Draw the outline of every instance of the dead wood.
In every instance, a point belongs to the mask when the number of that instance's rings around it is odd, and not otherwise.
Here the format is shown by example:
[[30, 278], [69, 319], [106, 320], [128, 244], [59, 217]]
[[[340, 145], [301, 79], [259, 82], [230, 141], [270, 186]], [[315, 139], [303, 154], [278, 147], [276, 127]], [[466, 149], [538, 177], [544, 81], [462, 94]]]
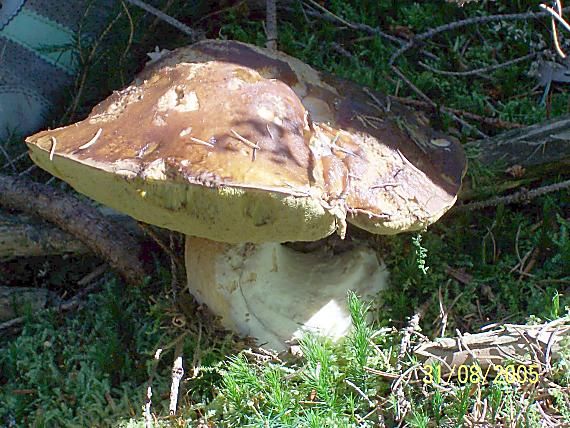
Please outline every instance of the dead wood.
[[83, 254], [89, 251], [87, 247], [70, 234], [63, 231], [50, 223], [28, 216], [20, 214], [12, 214], [0, 211], [0, 258], [46, 256], [59, 255], [68, 253]]
[[129, 284], [140, 284], [145, 274], [142, 263], [138, 257], [140, 247], [135, 239], [120, 225], [113, 223], [94, 207], [80, 200], [77, 196], [57, 190], [49, 186], [34, 182], [25, 178], [0, 175], [0, 206], [38, 216], [56, 225], [62, 230], [76, 237], [79, 241], [121, 274]]
[[[465, 201], [487, 197], [492, 199], [463, 206], [473, 205], [473, 209], [500, 204], [517, 203], [549, 192], [548, 188], [538, 188], [528, 192], [524, 187], [534, 182], [557, 176], [570, 177], [570, 114], [555, 119], [526, 127], [502, 133], [494, 137], [475, 141], [467, 143], [465, 147], [469, 155], [471, 172], [468, 173], [459, 196], [460, 200]], [[496, 178], [491, 185], [484, 187], [479, 186], [474, 189], [471, 180], [479, 178], [472, 172], [475, 164], [486, 167], [495, 172]], [[568, 187], [565, 180], [552, 184], [554, 192]], [[519, 192], [505, 197], [500, 197], [504, 192], [523, 187]]]
[[566, 317], [541, 325], [522, 325], [506, 324], [499, 329], [475, 334], [465, 334], [455, 338], [445, 338], [421, 344], [414, 349], [413, 354], [426, 364], [435, 364], [440, 366], [442, 374], [457, 373], [459, 366], [478, 363], [484, 371], [510, 361], [517, 365], [527, 365], [538, 364], [549, 368], [551, 361], [559, 359], [562, 340], [570, 338], [570, 318]]
[[59, 300], [58, 296], [49, 290], [40, 288], [26, 287], [10, 287], [0, 286], [0, 323], [18, 317], [25, 311], [35, 312], [44, 308], [51, 304], [58, 304]]
[[555, 119], [527, 127], [506, 132], [492, 138], [475, 141], [467, 144], [466, 149], [470, 152], [475, 154], [474, 160], [488, 166], [496, 164], [502, 164], [505, 170], [516, 166], [522, 166], [521, 177], [528, 178], [541, 178], [547, 175], [570, 172], [570, 114]]
[[[27, 257], [41, 257], [68, 254], [85, 254], [91, 250], [70, 233], [65, 232], [53, 224], [35, 217], [19, 213], [13, 213], [0, 209], [0, 258]], [[143, 238], [143, 232], [135, 220], [128, 216], [119, 213], [107, 207], [98, 207], [97, 210], [112, 222], [118, 224], [141, 242]]]

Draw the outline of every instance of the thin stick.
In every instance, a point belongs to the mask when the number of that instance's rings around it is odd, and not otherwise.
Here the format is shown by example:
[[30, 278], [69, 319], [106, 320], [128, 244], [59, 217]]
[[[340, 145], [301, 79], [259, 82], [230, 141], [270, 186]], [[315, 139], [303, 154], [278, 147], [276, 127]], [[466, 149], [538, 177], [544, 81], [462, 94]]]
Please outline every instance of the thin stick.
[[242, 136], [238, 133], [235, 130], [231, 129], [232, 134], [239, 140], [245, 144], [249, 147], [255, 150], [259, 150], [260, 149], [259, 145], [254, 143]]
[[266, 43], [266, 47], [273, 50], [277, 50], [277, 36], [278, 32], [277, 27], [277, 17], [276, 0], [266, 0], [266, 23], [265, 28], [267, 39]]
[[193, 40], [198, 40], [203, 37], [196, 31], [174, 18], [170, 16], [150, 5], [140, 0], [125, 0], [138, 7], [155, 16], [186, 34]]
[[477, 128], [465, 121], [454, 113], [445, 107], [441, 107], [441, 110], [448, 115], [453, 119], [472, 131], [476, 133], [480, 138], [486, 139], [490, 136], [481, 131]]
[[529, 54], [498, 64], [496, 64], [480, 68], [462, 72], [458, 72], [441, 70], [437, 69], [422, 62], [419, 62], [419, 65], [434, 73], [443, 75], [448, 76], [465, 77], [480, 74], [489, 73], [518, 63], [530, 59], [535, 58], [538, 54], [535, 52]]
[[349, 22], [338, 16], [321, 5], [314, 0], [306, 0], [315, 7], [319, 9], [323, 12], [329, 15], [335, 19], [336, 20], [349, 27], [350, 28], [354, 28], [352, 23]]
[[331, 22], [339, 22], [354, 30], [364, 31], [372, 35], [378, 36], [401, 46], [405, 44], [405, 40], [384, 32], [377, 28], [361, 23], [355, 23], [349, 22], [327, 10], [327, 9], [321, 6], [317, 3], [315, 6], [324, 11], [324, 14], [311, 10], [303, 11], [305, 15], [314, 17]]
[[7, 162], [4, 166], [10, 165], [15, 173], [16, 172], [17, 172], [16, 166], [8, 153], [3, 147], [0, 143], [0, 150], [6, 158]]
[[363, 88], [364, 92], [370, 97], [381, 110], [382, 112], [386, 112], [387, 110], [387, 108], [368, 88], [364, 87]]
[[175, 360], [173, 365], [172, 374], [172, 379], [170, 395], [169, 412], [171, 416], [175, 415], [176, 413], [180, 382], [184, 374], [184, 371], [182, 363], [182, 353], [184, 341], [183, 340], [179, 340], [176, 346], [175, 351]]
[[[20, 160], [26, 156], [27, 156], [28, 152], [26, 151], [24, 151], [13, 159], [12, 160], [14, 163]], [[0, 170], [2, 170], [6, 168], [10, 165], [12, 165], [12, 162], [4, 164], [1, 168], [0, 166]]]
[[196, 143], [204, 145], [211, 148], [215, 147], [213, 144], [197, 138], [195, 137], [190, 137], [191, 140]]
[[29, 173], [33, 170], [37, 168], [37, 165], [35, 164], [33, 164], [25, 170], [17, 175], [21, 177], [27, 175]]
[[[522, 124], [510, 122], [495, 118], [488, 118], [470, 112], [452, 108], [444, 107], [445, 110], [455, 113], [457, 115], [462, 116], [468, 119], [483, 123], [490, 126], [506, 129], [516, 129], [524, 127]], [[432, 112], [433, 108], [430, 104], [420, 100], [411, 99], [394, 96], [389, 96], [389, 98], [397, 101], [403, 104], [421, 108]]]
[[440, 338], [445, 336], [445, 331], [447, 326], [448, 318], [448, 312], [445, 307], [444, 304], [441, 285], [440, 285], [438, 289], [439, 311], [439, 316], [441, 320]]
[[[525, 13], [503, 14], [469, 18], [436, 27], [429, 30], [416, 36], [396, 51], [389, 60], [389, 65], [392, 66], [398, 58], [420, 41], [430, 38], [439, 33], [449, 31], [466, 26], [477, 24], [489, 23], [499, 21], [509, 21], [533, 19], [537, 19], [549, 16], [549, 12], [529, 12]], [[564, 11], [570, 11], [570, 8], [565, 8]]]
[[430, 105], [435, 109], [437, 109], [437, 107], [436, 103], [432, 101], [429, 97], [409, 80], [399, 69], [399, 68], [394, 65], [391, 66], [391, 67], [395, 74], [396, 74], [418, 95], [426, 102]]
[[537, 188], [530, 191], [522, 190], [510, 195], [497, 197], [482, 201], [465, 204], [457, 207], [456, 211], [462, 211], [466, 210], [471, 211], [504, 204], [507, 205], [531, 200], [531, 199], [558, 191], [570, 188], [570, 180], [564, 181]]
[[[563, 52], [559, 42], [558, 33], [557, 28], [556, 21], [553, 16], [553, 18], [551, 18], [551, 26], [553, 34], [553, 39], [555, 48], [558, 53], [563, 59], [566, 58], [566, 54]], [[558, 13], [562, 16], [562, 5], [560, 0], [556, 0], [556, 4]]]
[[569, 31], [570, 31], [570, 24], [556, 11], [552, 8], [544, 4], [540, 4], [539, 6], [544, 9], [555, 19], [561, 24], [562, 24], [565, 29]]
[[151, 401], [152, 393], [152, 383], [156, 370], [161, 354], [163, 350], [162, 348], [158, 348], [154, 356], [154, 364], [148, 382], [147, 389], [145, 406], [144, 410], [145, 424], [145, 428], [153, 428], [153, 419], [151, 411], [152, 399]]
[[375, 404], [359, 387], [349, 380], [345, 378], [345, 383], [353, 388], [360, 396], [366, 400], [371, 408], [375, 406]]

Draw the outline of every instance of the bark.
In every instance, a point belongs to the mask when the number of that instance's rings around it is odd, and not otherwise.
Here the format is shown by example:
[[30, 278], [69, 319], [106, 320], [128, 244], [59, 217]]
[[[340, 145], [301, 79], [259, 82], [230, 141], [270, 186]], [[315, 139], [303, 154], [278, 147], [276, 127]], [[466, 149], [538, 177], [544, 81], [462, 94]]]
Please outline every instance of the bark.
[[506, 132], [492, 138], [468, 143], [465, 148], [471, 152], [476, 152], [475, 160], [488, 166], [499, 163], [507, 168], [519, 165], [525, 168], [523, 177], [533, 178], [555, 173], [567, 173], [570, 169], [570, 114], [552, 120], [527, 127]]
[[58, 255], [69, 253], [83, 254], [89, 251], [87, 247], [70, 234], [65, 232], [49, 223], [28, 216], [16, 214], [11, 214], [0, 212], [0, 259], [3, 258]]
[[77, 196], [57, 190], [49, 186], [38, 183], [19, 177], [0, 175], [0, 206], [38, 216], [56, 225], [62, 230], [76, 237], [79, 241], [121, 274], [129, 284], [140, 284], [145, 275], [142, 263], [138, 257], [139, 249], [137, 241], [120, 225], [114, 224], [94, 207], [80, 200]]
[[455, 338], [446, 338], [418, 345], [413, 354], [426, 364], [438, 364], [442, 374], [456, 374], [459, 366], [470, 366], [477, 361], [484, 371], [509, 361], [514, 361], [514, 366], [538, 364], [549, 364], [560, 357], [559, 352], [561, 348], [563, 339], [570, 337], [570, 317], [565, 317], [546, 324], [529, 326], [506, 324], [501, 329], [475, 334], [468, 334]]
[[35, 312], [44, 308], [51, 304], [58, 304], [60, 301], [56, 294], [47, 289], [24, 287], [8, 287], [0, 286], [0, 323], [12, 319], [28, 311]]
[[570, 167], [570, 114], [555, 119], [527, 127], [506, 132], [491, 138], [468, 143], [465, 147], [470, 156], [470, 169], [476, 163], [498, 172], [497, 180], [491, 185], [486, 187], [478, 187], [474, 190], [470, 179], [475, 178], [468, 172], [459, 199], [465, 201], [475, 198], [490, 197], [499, 195], [506, 191], [540, 180], [558, 175], [569, 177]]
[[[83, 254], [91, 250], [70, 233], [65, 232], [53, 224], [34, 217], [18, 213], [11, 213], [0, 210], [0, 258], [25, 257], [32, 257], [37, 256], [41, 257], [68, 254]], [[108, 220], [121, 226], [137, 239], [142, 242], [144, 235], [142, 230], [134, 219], [106, 207], [99, 207], [98, 209]]]

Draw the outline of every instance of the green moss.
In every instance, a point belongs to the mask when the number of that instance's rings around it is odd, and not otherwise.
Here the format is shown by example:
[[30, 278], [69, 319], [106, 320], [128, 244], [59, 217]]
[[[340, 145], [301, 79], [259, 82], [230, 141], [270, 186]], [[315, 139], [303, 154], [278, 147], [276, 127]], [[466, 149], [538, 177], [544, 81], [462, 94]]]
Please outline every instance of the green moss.
[[[568, 262], [570, 255], [570, 195], [567, 190], [520, 205], [447, 215], [422, 235], [427, 276], [418, 269], [418, 256], [410, 235], [371, 239], [352, 229], [353, 236], [370, 241], [390, 267], [392, 286], [381, 295], [369, 313], [378, 324], [361, 323], [360, 309], [354, 307], [356, 330], [345, 342], [336, 345], [316, 338], [304, 342], [305, 358], [281, 361], [271, 358], [255, 358], [248, 352], [236, 357], [229, 341], [206, 331], [208, 322], [189, 307], [183, 331], [171, 323], [180, 313], [176, 306], [162, 300], [171, 284], [166, 267], [161, 266], [150, 284], [136, 291], [111, 282], [101, 294], [93, 295], [82, 309], [69, 314], [51, 312], [28, 318], [23, 334], [0, 343], [0, 426], [103, 426], [117, 424], [127, 427], [144, 427], [141, 408], [156, 349], [171, 344], [184, 333], [187, 376], [182, 384], [179, 417], [172, 423], [193, 428], [200, 418], [217, 426], [273, 426], [277, 427], [374, 426], [382, 417], [388, 426], [396, 424], [397, 397], [392, 393], [393, 378], [369, 373], [364, 366], [399, 376], [415, 364], [413, 359], [398, 360], [400, 332], [411, 315], [423, 305], [422, 333], [433, 338], [441, 333], [439, 293], [448, 315], [446, 333], [451, 336], [456, 328], [473, 332], [490, 322], [540, 322], [564, 315], [570, 305]], [[433, 61], [415, 49], [397, 62], [404, 73], [436, 102], [482, 115], [529, 124], [546, 118], [546, 107], [540, 104], [541, 92], [531, 92], [537, 81], [527, 75], [526, 61], [482, 77], [452, 78], [429, 72], [417, 64], [419, 59], [441, 70], [461, 71], [494, 64], [526, 54], [532, 41], [551, 44], [550, 30], [544, 19], [467, 27], [439, 35], [422, 47], [439, 58]], [[320, 68], [394, 95], [415, 96], [386, 66], [395, 47], [382, 38], [303, 15], [298, 8], [279, 15], [279, 45], [282, 50]], [[91, 65], [78, 105], [79, 116], [86, 114], [94, 104], [125, 84], [146, 59], [144, 53], [156, 46], [172, 48], [187, 41], [163, 23], [148, 32], [143, 12], [131, 9], [135, 27], [132, 49], [126, 49], [130, 31], [126, 15], [117, 20], [96, 63]], [[444, 2], [371, 1], [333, 1], [324, 3], [336, 15], [393, 33], [397, 24], [415, 33], [468, 16], [537, 11], [540, 1], [468, 2], [462, 9]], [[472, 385], [449, 384], [447, 389], [428, 388], [421, 382], [405, 383], [404, 395], [412, 405], [404, 423], [415, 426], [461, 426], [464, 414], [472, 411], [477, 395], [471, 395]], [[481, 400], [487, 400], [487, 422], [513, 423], [512, 416], [521, 413], [520, 425], [540, 426], [537, 397], [516, 386], [482, 385]], [[262, 15], [253, 16], [242, 7], [225, 10], [200, 23], [210, 38], [224, 37], [264, 45]], [[570, 422], [566, 393], [570, 380], [570, 344], [565, 343], [547, 379], [551, 399], [547, 408]], [[173, 346], [164, 352], [153, 380], [153, 412], [166, 416]], [[175, 1], [169, 12], [192, 25], [209, 4]], [[491, 186], [502, 176], [473, 162], [468, 173], [476, 186]], [[567, 111], [567, 88], [559, 87], [552, 97], [552, 115]], [[535, 263], [526, 276], [516, 268], [520, 258], [533, 249], [537, 250]], [[262, 204], [246, 214], [254, 224], [266, 221]], [[21, 140], [12, 139], [3, 146], [14, 157], [23, 151]], [[336, 41], [353, 55], [349, 59], [331, 47]], [[70, 287], [76, 279], [63, 276], [57, 287]], [[373, 408], [348, 380], [379, 405]], [[31, 165], [23, 157], [15, 163], [20, 171]], [[165, 417], [158, 425], [171, 425]], [[29, 388], [33, 393], [14, 393]], [[45, 180], [49, 176], [33, 173]]]

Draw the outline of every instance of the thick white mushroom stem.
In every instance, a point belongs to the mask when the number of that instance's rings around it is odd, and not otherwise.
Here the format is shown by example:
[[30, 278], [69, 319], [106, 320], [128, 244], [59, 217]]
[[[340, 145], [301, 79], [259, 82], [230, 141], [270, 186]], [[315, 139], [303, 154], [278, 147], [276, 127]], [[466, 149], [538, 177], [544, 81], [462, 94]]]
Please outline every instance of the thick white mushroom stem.
[[298, 339], [307, 329], [337, 339], [343, 336], [349, 331], [351, 324], [347, 303], [347, 291], [352, 290], [362, 297], [370, 297], [387, 285], [388, 273], [384, 265], [378, 260], [374, 251], [364, 246], [357, 247], [340, 254], [333, 255], [331, 250], [323, 247], [309, 253], [303, 253], [278, 243], [252, 244], [225, 244], [206, 239], [187, 236], [185, 256], [188, 284], [190, 291], [200, 303], [204, 303], [216, 314], [222, 317], [222, 323], [225, 327], [256, 339], [259, 344], [279, 351], [287, 349], [291, 340]]

